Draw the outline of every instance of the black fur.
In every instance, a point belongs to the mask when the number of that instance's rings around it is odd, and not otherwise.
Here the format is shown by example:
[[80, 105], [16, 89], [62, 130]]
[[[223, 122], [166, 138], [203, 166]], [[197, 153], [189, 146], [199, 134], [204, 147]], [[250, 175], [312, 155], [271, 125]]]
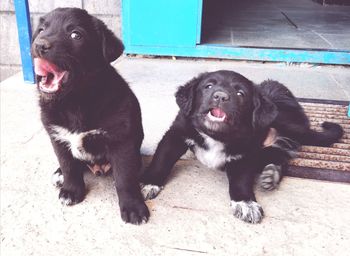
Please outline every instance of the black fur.
[[[160, 142], [152, 161], [143, 178], [143, 183], [163, 186], [174, 164], [189, 148], [193, 149], [193, 144], [202, 150], [210, 150], [210, 142], [207, 146], [204, 141], [208, 136], [219, 145], [223, 145], [223, 154], [232, 158], [227, 158], [222, 165], [216, 168], [226, 171], [229, 181], [229, 191], [232, 203], [243, 201], [246, 212], [241, 209], [241, 205], [236, 205], [234, 209], [234, 215], [245, 221], [255, 223], [260, 222], [263, 216], [262, 208], [253, 202], [256, 201], [253, 190], [256, 175], [265, 170], [264, 177], [269, 173], [278, 172], [276, 177], [280, 177], [294, 151], [302, 144], [328, 146], [338, 140], [343, 134], [342, 128], [337, 124], [325, 122], [323, 126], [324, 132], [311, 131], [308, 119], [293, 95], [285, 86], [275, 81], [269, 80], [265, 81], [260, 85], [256, 85], [240, 74], [230, 71], [218, 71], [200, 75], [179, 88], [176, 94], [176, 100], [180, 110], [175, 120]], [[273, 144], [266, 146], [264, 144], [268, 135], [271, 130], [278, 132]], [[270, 189], [269, 182], [274, 185], [277, 181], [271, 175], [264, 182], [264, 186]], [[224, 121], [218, 121], [222, 115], [221, 110], [226, 115]], [[218, 157], [222, 155], [220, 151]]]
[[[83, 172], [88, 169], [87, 164], [98, 164], [110, 162], [119, 200], [121, 216], [124, 221], [136, 224], [147, 221], [149, 216], [149, 212], [143, 200], [140, 190], [138, 177], [141, 166], [140, 148], [143, 138], [140, 107], [137, 99], [125, 81], [110, 64], [122, 54], [124, 47], [122, 43], [106, 26], [103, 22], [90, 15], [84, 10], [76, 8], [57, 8], [40, 19], [40, 23], [33, 36], [32, 53], [36, 61], [37, 82], [40, 99], [41, 117], [44, 126], [49, 135], [60, 166], [59, 172], [63, 174], [64, 180], [59, 193], [59, 199], [68, 205], [78, 203], [84, 199], [85, 191]], [[81, 140], [77, 152], [93, 155], [88, 159], [80, 159], [74, 156], [67, 141], [58, 140], [59, 132], [55, 127], [60, 127], [66, 129], [72, 133], [81, 134]], [[57, 72], [66, 71], [58, 83], [57, 89], [52, 85], [42, 85], [44, 80], [51, 81], [55, 79], [53, 74], [47, 71], [45, 65], [53, 66]]]

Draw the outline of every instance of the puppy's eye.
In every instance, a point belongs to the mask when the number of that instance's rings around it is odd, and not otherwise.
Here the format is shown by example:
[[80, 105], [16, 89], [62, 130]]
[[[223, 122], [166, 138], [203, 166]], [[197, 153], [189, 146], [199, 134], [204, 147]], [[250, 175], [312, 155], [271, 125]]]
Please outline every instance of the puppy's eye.
[[238, 90], [237, 95], [240, 96], [244, 97], [245, 95], [246, 94], [242, 91], [244, 90]]
[[213, 86], [214, 85], [210, 83], [206, 85], [205, 88], [207, 89], [211, 89]]
[[78, 31], [73, 31], [70, 36], [72, 39], [76, 40], [80, 40], [82, 37], [81, 33], [77, 32]]

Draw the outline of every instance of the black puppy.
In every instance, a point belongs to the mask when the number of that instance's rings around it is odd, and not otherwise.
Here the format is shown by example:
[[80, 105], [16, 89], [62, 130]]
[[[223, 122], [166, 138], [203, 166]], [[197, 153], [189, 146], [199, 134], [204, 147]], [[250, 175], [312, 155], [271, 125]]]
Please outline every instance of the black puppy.
[[84, 10], [76, 8], [58, 8], [39, 19], [40, 23], [33, 36], [32, 51], [34, 60], [37, 85], [40, 97], [41, 117], [44, 127], [49, 135], [60, 166], [54, 176], [56, 184], [60, 186], [59, 198], [64, 205], [71, 205], [81, 202], [85, 195], [85, 187], [82, 173], [89, 168], [97, 173], [105, 172], [111, 167], [119, 200], [121, 216], [124, 221], [136, 224], [148, 221], [149, 212], [144, 202], [139, 185], [139, 172], [141, 165], [140, 147], [143, 139], [143, 132], [139, 102], [125, 81], [110, 64], [122, 54], [124, 47], [121, 41], [115, 37], [102, 21], [90, 15]]
[[154, 198], [159, 192], [164, 184], [174, 164], [189, 148], [194, 152], [198, 160], [209, 167], [226, 171], [229, 181], [229, 192], [234, 215], [240, 219], [252, 223], [257, 223], [261, 221], [263, 216], [263, 209], [256, 201], [253, 190], [256, 174], [261, 174], [260, 183], [263, 188], [269, 190], [275, 188], [278, 184], [288, 161], [300, 144], [328, 146], [338, 140], [343, 134], [342, 128], [337, 124], [327, 122], [323, 123], [324, 132], [317, 132], [310, 129], [309, 121], [302, 108], [288, 89], [276, 81], [268, 80], [257, 86], [240, 74], [230, 71], [218, 71], [200, 75], [179, 88], [176, 94], [176, 100], [180, 110], [175, 120], [160, 142], [150, 165], [143, 177], [144, 186], [142, 190], [146, 199]]

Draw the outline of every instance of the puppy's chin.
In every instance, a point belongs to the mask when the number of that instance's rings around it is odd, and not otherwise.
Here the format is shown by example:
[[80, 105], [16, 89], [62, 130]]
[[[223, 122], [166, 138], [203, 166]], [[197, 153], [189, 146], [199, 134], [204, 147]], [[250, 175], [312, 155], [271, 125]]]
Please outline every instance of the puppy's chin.
[[204, 117], [202, 121], [204, 126], [209, 130], [214, 131], [221, 131], [225, 130], [228, 125], [228, 117], [224, 110], [220, 108], [216, 107], [214, 108], [212, 108], [207, 111], [206, 114], [204, 112]]
[[213, 121], [206, 117], [202, 122], [203, 122], [203, 126], [207, 129], [214, 132], [224, 132], [228, 127], [227, 128], [228, 124], [227, 123], [219, 121]]
[[207, 113], [197, 117], [197, 125], [203, 132], [208, 133], [214, 134], [215, 133], [224, 133], [228, 132], [230, 128], [230, 124], [228, 121], [226, 116], [224, 117], [214, 117], [209, 114], [211, 113]]
[[213, 122], [208, 120], [204, 120], [203, 124], [205, 127], [206, 128], [211, 131], [220, 131], [224, 130], [224, 128], [222, 124], [217, 122]]

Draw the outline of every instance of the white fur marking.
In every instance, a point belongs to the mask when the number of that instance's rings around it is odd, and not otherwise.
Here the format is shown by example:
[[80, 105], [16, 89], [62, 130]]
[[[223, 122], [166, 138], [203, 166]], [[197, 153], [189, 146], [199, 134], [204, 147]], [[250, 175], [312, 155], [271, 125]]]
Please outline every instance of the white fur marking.
[[[203, 138], [205, 143], [207, 147], [207, 149], [201, 147], [192, 140], [190, 141], [194, 143], [194, 149], [193, 149], [196, 156], [199, 161], [210, 168], [216, 169], [222, 167], [228, 162], [241, 159], [243, 156], [239, 154], [235, 155], [227, 155], [225, 152], [225, 146], [222, 142], [215, 140], [209, 136], [203, 133], [200, 133]], [[185, 140], [188, 144], [189, 139]]]
[[195, 141], [193, 139], [189, 139], [189, 138], [185, 140], [185, 143], [190, 147], [196, 145]]
[[94, 158], [95, 157], [91, 154], [85, 151], [82, 145], [82, 139], [87, 135], [100, 134], [105, 132], [101, 130], [92, 130], [85, 132], [72, 132], [65, 128], [60, 126], [53, 125], [50, 127], [52, 132], [51, 135], [56, 141], [67, 144], [73, 156], [74, 157], [80, 160], [86, 161], [93, 162]]
[[141, 192], [145, 200], [147, 200], [155, 198], [160, 192], [160, 191], [164, 188], [157, 185], [149, 184], [145, 185], [141, 184]]
[[238, 154], [234, 155], [230, 155], [227, 157], [227, 161], [230, 162], [233, 160], [234, 161], [235, 161], [239, 160], [243, 158], [243, 155], [241, 154]]
[[64, 177], [62, 173], [56, 172], [52, 175], [51, 180], [52, 184], [57, 187], [62, 186], [64, 182]]

